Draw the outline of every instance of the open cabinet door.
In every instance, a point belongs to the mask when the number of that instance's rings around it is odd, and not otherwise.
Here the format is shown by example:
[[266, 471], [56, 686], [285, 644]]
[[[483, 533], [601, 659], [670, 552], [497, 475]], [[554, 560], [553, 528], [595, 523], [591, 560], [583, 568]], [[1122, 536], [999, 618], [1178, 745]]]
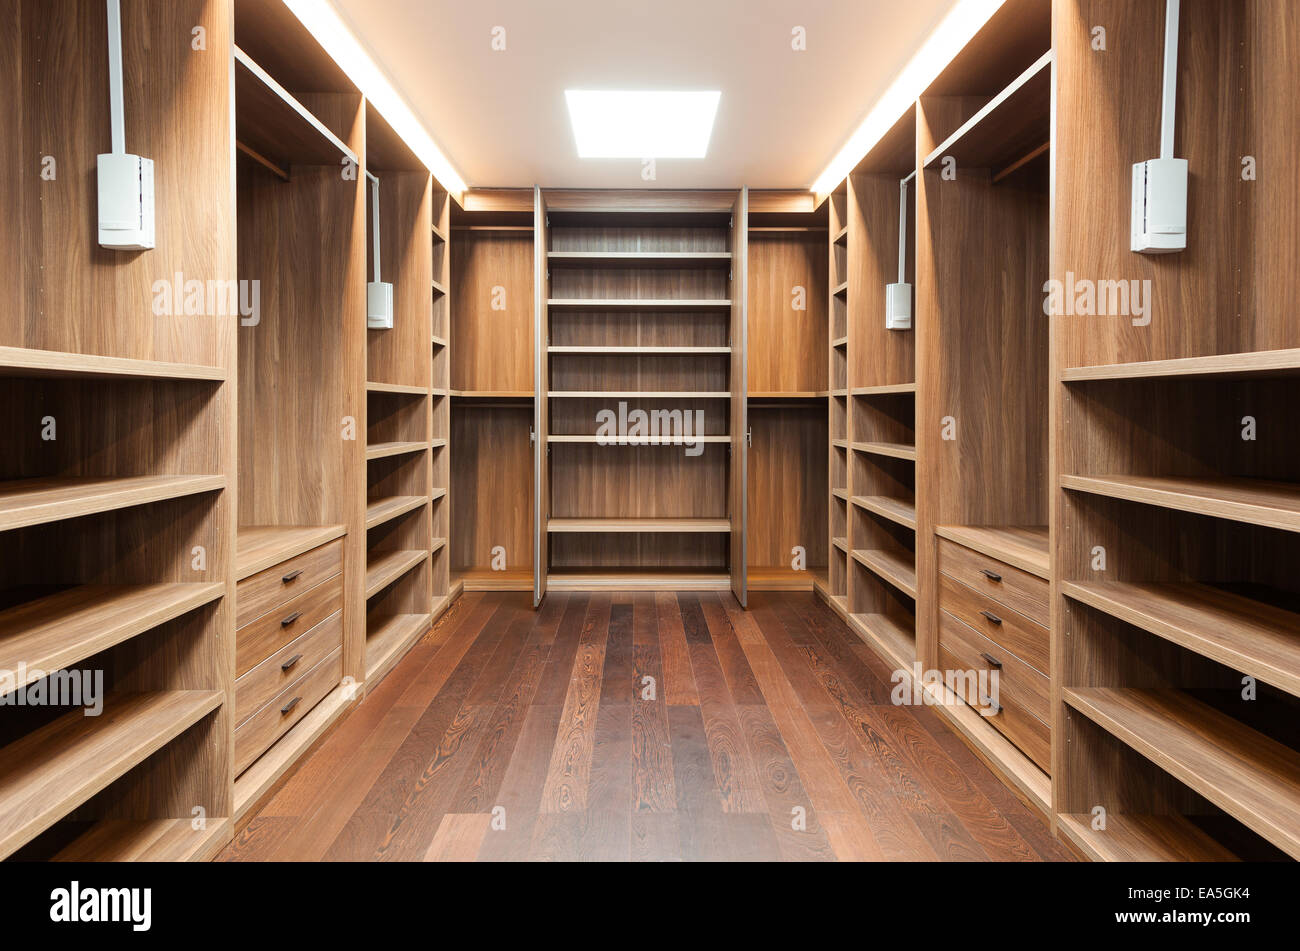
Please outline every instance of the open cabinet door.
[[747, 606], [746, 536], [748, 419], [747, 410], [747, 242], [748, 188], [741, 188], [732, 217], [730, 243], [732, 258], [730, 287], [731, 309], [731, 367], [730, 382], [731, 400], [730, 427], [732, 451], [729, 494], [730, 529], [730, 570], [732, 590], [741, 606]]
[[548, 434], [549, 430], [548, 371], [548, 312], [549, 286], [548, 252], [549, 244], [546, 209], [540, 187], [534, 185], [534, 254], [535, 262], [534, 285], [535, 321], [534, 334], [534, 452], [535, 462], [534, 485], [534, 607], [539, 606], [546, 594], [549, 557], [548, 530], [550, 493], [549, 486]]

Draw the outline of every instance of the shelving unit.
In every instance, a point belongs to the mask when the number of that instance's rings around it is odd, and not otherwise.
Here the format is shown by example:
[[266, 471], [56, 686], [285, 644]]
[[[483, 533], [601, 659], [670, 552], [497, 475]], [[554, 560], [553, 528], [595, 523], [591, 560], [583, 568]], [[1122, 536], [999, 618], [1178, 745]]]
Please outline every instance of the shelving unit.
[[[189, 107], [226, 97], [235, 79], [229, 3], [182, 0], [155, 10], [123, 4], [123, 56], [136, 72], [123, 91], [133, 142], [156, 163], [157, 248], [145, 256], [100, 250], [94, 232], [96, 146], [111, 139], [103, 79], [108, 70], [103, 4], [53, 6], [24, 0], [11, 12], [16, 26], [0, 36], [0, 60], [11, 66], [6, 125], [14, 142], [39, 140], [42, 153], [58, 156], [58, 185], [42, 180], [40, 163], [15, 162], [0, 193], [8, 217], [25, 223], [20, 253], [5, 254], [0, 273], [8, 298], [0, 320], [0, 389], [11, 425], [0, 440], [0, 667], [9, 674], [0, 726], [0, 856], [44, 860], [69, 847], [87, 861], [111, 859], [126, 841], [140, 859], [208, 858], [227, 841], [232, 813], [229, 737], [232, 730], [234, 490], [234, 320], [154, 308], [154, 284], [162, 273], [230, 282], [235, 276], [231, 111]], [[198, 24], [207, 31], [208, 56], [191, 58], [169, 40]], [[56, 688], [99, 676], [104, 692], [98, 716], [91, 696]], [[165, 842], [141, 831], [168, 826]], [[59, 109], [48, 108], [47, 90], [58, 90]], [[195, 806], [208, 820], [194, 829]]]
[[[1135, 314], [1061, 314], [1053, 320], [1053, 598], [1053, 808], [1057, 831], [1091, 858], [1108, 861], [1257, 859], [1300, 855], [1295, 709], [1297, 704], [1297, 585], [1289, 568], [1300, 550], [1300, 458], [1291, 439], [1274, 440], [1296, 399], [1297, 293], [1294, 275], [1296, 194], [1285, 182], [1300, 173], [1294, 152], [1284, 144], [1300, 133], [1294, 111], [1243, 115], [1227, 129], [1194, 108], [1209, 97], [1268, 95], [1285, 102], [1300, 91], [1276, 38], [1295, 34], [1294, 11], [1274, 2], [1219, 9], [1183, 5], [1178, 73], [1178, 153], [1191, 167], [1187, 250], [1158, 258], [1130, 253], [1127, 194], [1096, 209], [1096, 183], [1123, 181], [1160, 126], [1160, 97], [1136, 97], [1098, 123], [1089, 106], [1152, 81], [1163, 39], [1163, 7], [1112, 3], [1106, 13], [1112, 44], [1104, 65], [1088, 55], [1075, 0], [1060, 0], [1055, 20], [1057, 153], [1052, 277], [1122, 277], [1144, 287], [1149, 321]], [[1242, 181], [1236, 162], [1244, 154], [1273, 168], [1266, 180]], [[1087, 206], [1099, 212], [1083, 232], [1065, 224]], [[1254, 700], [1242, 701], [1243, 678], [1256, 678]], [[1106, 810], [1106, 828], [1096, 829], [1093, 810]]]
[[451, 280], [455, 292], [451, 307], [450, 443], [453, 463], [451, 470], [450, 559], [452, 577], [467, 590], [533, 590], [535, 521], [534, 508], [534, 300], [534, 190], [514, 189], [469, 192], [463, 206], [451, 206]]
[[731, 577], [737, 596], [744, 602], [744, 343], [745, 195], [732, 193], [644, 193], [653, 199], [629, 204], [625, 193], [538, 192], [535, 198], [536, 369], [534, 502], [538, 524], [534, 545], [534, 598], [540, 602], [552, 574], [567, 585], [582, 577], [593, 583], [609, 572], [638, 587], [670, 587], [684, 569]]

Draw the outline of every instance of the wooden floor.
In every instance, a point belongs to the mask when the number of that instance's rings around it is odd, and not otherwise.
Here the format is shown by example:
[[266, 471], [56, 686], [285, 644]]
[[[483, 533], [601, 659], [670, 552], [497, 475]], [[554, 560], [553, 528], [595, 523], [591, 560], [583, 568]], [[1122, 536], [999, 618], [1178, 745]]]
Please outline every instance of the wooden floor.
[[813, 593], [753, 593], [747, 613], [728, 593], [551, 594], [536, 613], [526, 593], [468, 593], [306, 760], [221, 856], [223, 860], [1060, 860], [1071, 858], [1045, 827], [951, 732], [936, 709], [892, 705], [888, 669]]

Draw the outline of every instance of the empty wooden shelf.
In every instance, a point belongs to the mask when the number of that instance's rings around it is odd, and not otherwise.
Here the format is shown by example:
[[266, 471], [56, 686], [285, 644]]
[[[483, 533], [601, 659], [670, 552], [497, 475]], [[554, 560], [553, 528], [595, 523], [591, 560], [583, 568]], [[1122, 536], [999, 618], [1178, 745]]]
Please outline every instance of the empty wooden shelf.
[[1091, 815], [1058, 815], [1058, 822], [1069, 837], [1092, 858], [1101, 861], [1130, 862], [1237, 862], [1237, 857], [1186, 818], [1178, 815], [1151, 815], [1108, 812], [1104, 830], [1093, 829], [1095, 817]]
[[896, 523], [912, 529], [916, 529], [916, 517], [915, 502], [883, 496], [855, 496], [850, 500], [857, 506]]
[[381, 676], [385, 669], [391, 667], [410, 646], [431, 627], [432, 614], [398, 614], [370, 620], [366, 641], [366, 668], [368, 681]]
[[549, 443], [597, 444], [608, 447], [621, 446], [679, 446], [699, 443], [716, 444], [732, 443], [732, 438], [727, 435], [637, 436], [551, 435], [546, 438]]
[[689, 251], [549, 251], [546, 256], [550, 267], [599, 268], [670, 268], [674, 269], [697, 268], [729, 268], [734, 260], [731, 252]]
[[1294, 857], [1300, 857], [1300, 754], [1179, 690], [1093, 687], [1064, 689], [1065, 702], [1134, 750]]
[[1039, 149], [1045, 150], [1050, 140], [1052, 53], [1047, 51], [1030, 67], [931, 152], [924, 161], [926, 168], [950, 155], [960, 168], [986, 168], [999, 171]]
[[[368, 530], [383, 524], [421, 507], [429, 501], [429, 497], [423, 496], [411, 496], [399, 495], [380, 498], [368, 502], [366, 509], [365, 526]], [[440, 491], [439, 497], [446, 492]]]
[[207, 818], [204, 828], [195, 829], [193, 817], [144, 820], [100, 820], [53, 856], [52, 860], [62, 862], [180, 862], [206, 859], [215, 846], [219, 846], [230, 838], [231, 824], [228, 818]]
[[364, 594], [368, 600], [428, 558], [430, 553], [426, 550], [406, 550], [372, 551], [368, 555]]
[[654, 355], [731, 354], [731, 347], [722, 346], [550, 346], [547, 351], [552, 354], [631, 355]]
[[218, 475], [161, 475], [128, 477], [43, 478], [0, 482], [0, 532], [58, 520], [68, 519], [224, 489], [226, 477]]
[[577, 310], [590, 310], [603, 311], [618, 310], [641, 311], [695, 311], [715, 309], [730, 310], [732, 301], [724, 299], [587, 299], [570, 298], [548, 300], [548, 307], [554, 311]]
[[399, 395], [424, 396], [429, 392], [427, 387], [414, 385], [368, 381], [366, 385], [367, 392], [376, 393], [383, 393]]
[[851, 615], [851, 622], [859, 634], [875, 646], [886, 658], [899, 667], [909, 668], [916, 659], [916, 649], [914, 633], [893, 619], [883, 614], [864, 613]]
[[915, 598], [917, 594], [916, 572], [913, 564], [909, 559], [896, 552], [880, 549], [854, 550], [852, 554], [854, 560], [866, 567], [879, 577], [888, 582], [910, 597]]
[[366, 459], [371, 460], [419, 452], [429, 448], [430, 443], [418, 441], [392, 441], [372, 444], [366, 447]]
[[874, 442], [853, 442], [851, 447], [854, 451], [877, 455], [886, 456], [912, 461], [916, 460], [916, 450], [914, 446], [896, 443]]
[[1300, 531], [1300, 485], [1240, 478], [1196, 478], [1133, 476], [1125, 475], [1083, 476], [1066, 474], [1061, 477], [1061, 487], [1118, 499], [1233, 520], [1289, 531]]
[[731, 393], [726, 391], [588, 391], [551, 391], [547, 394], [549, 398], [585, 399], [731, 399]]
[[135, 694], [108, 694], [101, 715], [87, 717], [79, 707], [0, 750], [0, 796], [7, 806], [0, 816], [0, 857], [6, 856], [96, 794], [221, 705], [223, 692], [206, 690], [183, 690]]
[[121, 379], [188, 380], [206, 382], [218, 382], [227, 379], [227, 372], [221, 367], [113, 357], [10, 347], [0, 347], [0, 378], [35, 378], [105, 380]]
[[[0, 687], [0, 694], [12, 692], [54, 671], [64, 669], [124, 641], [224, 596], [226, 586], [221, 583], [161, 583], [134, 585], [82, 585], [0, 612], [0, 669], [12, 673]], [[28, 671], [25, 677], [18, 676], [20, 670]]]
[[1062, 381], [1067, 382], [1080, 382], [1151, 378], [1185, 378], [1234, 379], [1288, 377], [1300, 375], [1300, 348], [1157, 360], [1138, 361], [1130, 363], [1067, 367], [1062, 370]]
[[694, 518], [551, 518], [547, 523], [548, 532], [557, 533], [728, 533], [732, 530], [730, 521], [726, 519]]
[[1204, 584], [1182, 583], [1070, 582], [1062, 582], [1062, 593], [1073, 599], [1295, 695], [1300, 695], [1300, 615]]

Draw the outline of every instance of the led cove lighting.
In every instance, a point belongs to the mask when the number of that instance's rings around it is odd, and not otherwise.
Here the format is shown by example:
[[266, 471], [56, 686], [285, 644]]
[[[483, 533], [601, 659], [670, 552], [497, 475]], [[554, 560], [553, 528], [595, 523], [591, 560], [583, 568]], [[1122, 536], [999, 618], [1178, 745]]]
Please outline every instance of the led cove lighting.
[[449, 192], [460, 196], [466, 189], [465, 183], [428, 133], [423, 125], [341, 18], [328, 0], [284, 0], [286, 5], [384, 118], [430, 171], [441, 186]]
[[876, 103], [862, 123], [810, 188], [815, 194], [825, 194], [834, 189], [875, 145], [1003, 4], [1006, 0], [960, 0], [930, 35]]
[[565, 94], [579, 158], [702, 158], [706, 156], [721, 93], [717, 91], [612, 91], [566, 90]]

